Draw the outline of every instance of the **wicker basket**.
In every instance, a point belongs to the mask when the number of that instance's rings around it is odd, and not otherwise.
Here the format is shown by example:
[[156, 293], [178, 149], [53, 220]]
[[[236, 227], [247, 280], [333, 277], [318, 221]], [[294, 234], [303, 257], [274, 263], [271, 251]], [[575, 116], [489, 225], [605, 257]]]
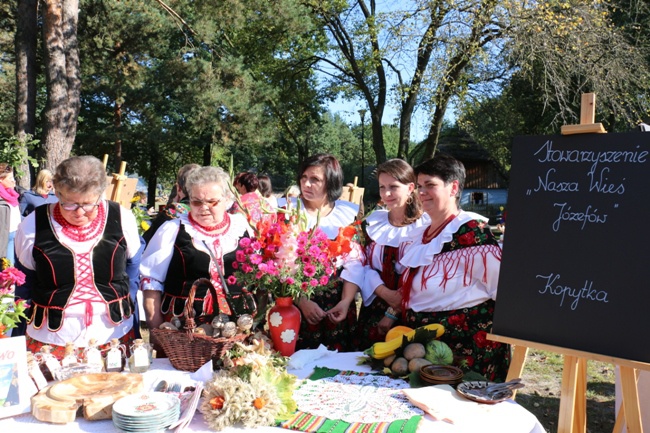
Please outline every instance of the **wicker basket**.
[[192, 333], [195, 327], [193, 303], [196, 287], [201, 284], [206, 284], [211, 292], [215, 307], [214, 311], [218, 311], [216, 291], [209, 280], [203, 278], [195, 281], [190, 291], [184, 312], [185, 322], [184, 330], [151, 329], [151, 336], [154, 343], [160, 346], [168, 357], [173, 367], [181, 371], [195, 372], [207, 362], [216, 359], [221, 359], [225, 354], [236, 342], [244, 340], [246, 336], [242, 334], [229, 338], [220, 337], [216, 338], [205, 335]]

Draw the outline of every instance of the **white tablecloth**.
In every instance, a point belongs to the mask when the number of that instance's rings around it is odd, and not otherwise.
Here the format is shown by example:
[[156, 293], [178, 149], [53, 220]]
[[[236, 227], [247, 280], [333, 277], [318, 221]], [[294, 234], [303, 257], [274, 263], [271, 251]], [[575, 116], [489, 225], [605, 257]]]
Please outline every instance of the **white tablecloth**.
[[[457, 415], [459, 406], [465, 416], [452, 416], [453, 423], [445, 421], [437, 421], [427, 414], [418, 427], [417, 433], [445, 433], [475, 432], [488, 433], [546, 433], [534, 415], [513, 401], [507, 401], [494, 405], [487, 405], [475, 403], [458, 396], [455, 391], [443, 393], [445, 400], [440, 402], [440, 408], [453, 404]], [[38, 421], [29, 414], [25, 414], [0, 420], [0, 433], [18, 432], [25, 433], [32, 432], [47, 433], [52, 432], [71, 433], [78, 432], [111, 433], [120, 432], [114, 426], [111, 420], [99, 421], [87, 421], [79, 416], [74, 423], [61, 425], [44, 423]], [[365, 372], [371, 371], [367, 365], [357, 365], [357, 359], [361, 354], [357, 352], [353, 353], [336, 353], [328, 352], [327, 355], [304, 365], [302, 369], [289, 369], [289, 372], [301, 379], [307, 378], [316, 366], [320, 366], [342, 370]], [[145, 389], [149, 389], [159, 381], [164, 379], [168, 382], [190, 381], [190, 374], [174, 370], [166, 359], [155, 359], [151, 370], [144, 374]], [[247, 431], [259, 433], [269, 433], [288, 432], [289, 430], [273, 427], [261, 427], [253, 430], [233, 427], [222, 431], [228, 433]], [[199, 432], [211, 432], [198, 411], [189, 428], [184, 431]]]

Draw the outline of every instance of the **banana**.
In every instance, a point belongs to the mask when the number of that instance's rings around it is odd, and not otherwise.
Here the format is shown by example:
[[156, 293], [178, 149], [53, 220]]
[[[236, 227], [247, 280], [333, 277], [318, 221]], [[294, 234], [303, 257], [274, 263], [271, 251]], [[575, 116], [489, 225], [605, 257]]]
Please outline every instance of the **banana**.
[[415, 329], [399, 337], [390, 340], [386, 342], [378, 342], [365, 351], [366, 354], [376, 359], [383, 359], [395, 354], [396, 351], [403, 348], [410, 343], [415, 342], [423, 343], [424, 344], [430, 340], [439, 338], [445, 331], [444, 326], [437, 324], [430, 324]]

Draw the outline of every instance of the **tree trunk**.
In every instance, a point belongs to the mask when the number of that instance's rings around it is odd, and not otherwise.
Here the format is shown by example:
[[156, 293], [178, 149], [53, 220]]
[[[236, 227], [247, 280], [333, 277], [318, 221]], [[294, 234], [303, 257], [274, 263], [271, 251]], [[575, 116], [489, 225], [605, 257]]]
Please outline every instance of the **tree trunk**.
[[43, 147], [46, 155], [45, 168], [54, 170], [59, 163], [69, 157], [76, 136], [77, 122], [80, 106], [80, 90], [81, 86], [77, 36], [78, 10], [78, 0], [45, 0], [44, 35], [45, 66], [47, 89], [47, 100], [44, 114]]
[[[37, 18], [38, 4], [37, 0], [18, 0], [15, 44], [16, 50], [16, 96], [15, 107], [16, 115], [15, 134], [25, 147], [29, 136], [34, 136], [36, 120], [36, 66], [37, 28]], [[27, 189], [31, 186], [29, 166], [25, 161], [20, 168], [25, 175], [19, 179], [19, 185]]]
[[121, 165], [122, 159], [122, 143], [121, 134], [122, 106], [117, 102], [115, 102], [114, 119], [114, 123], [116, 138], [114, 145], [114, 153], [116, 171]]

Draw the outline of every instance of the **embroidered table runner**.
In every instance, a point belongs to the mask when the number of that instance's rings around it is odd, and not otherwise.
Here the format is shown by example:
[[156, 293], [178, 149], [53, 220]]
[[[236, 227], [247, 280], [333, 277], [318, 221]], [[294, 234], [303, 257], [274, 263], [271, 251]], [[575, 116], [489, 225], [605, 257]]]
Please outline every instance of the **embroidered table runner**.
[[299, 410], [293, 417], [279, 425], [287, 429], [318, 433], [382, 433], [415, 432], [424, 412], [410, 403], [401, 390], [409, 387], [408, 383], [400, 379], [393, 379], [386, 376], [348, 371], [342, 371], [321, 367], [316, 367], [313, 374], [293, 393]]

